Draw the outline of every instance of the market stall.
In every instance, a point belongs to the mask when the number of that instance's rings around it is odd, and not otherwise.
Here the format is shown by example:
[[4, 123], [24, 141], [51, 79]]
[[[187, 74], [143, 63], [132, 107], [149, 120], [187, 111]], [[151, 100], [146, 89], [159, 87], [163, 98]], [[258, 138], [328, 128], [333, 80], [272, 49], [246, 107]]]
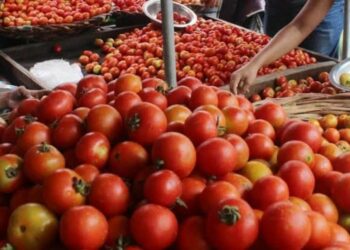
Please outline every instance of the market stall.
[[[110, 25], [64, 37], [8, 48], [0, 51], [0, 71], [12, 84], [23, 85], [31, 89], [49, 88], [44, 98], [25, 98], [0, 118], [0, 249], [46, 250], [73, 249], [159, 250], [164, 249], [192, 250], [233, 249], [350, 249], [350, 106], [344, 67], [336, 60], [298, 47], [259, 71], [259, 77], [246, 96], [231, 94], [228, 86], [230, 74], [246, 63], [268, 43], [269, 37], [217, 19], [200, 16], [194, 25], [174, 30], [173, 25], [187, 22], [167, 0], [162, 0], [163, 12], [153, 11], [154, 21], [147, 20], [128, 27]], [[140, 12], [140, 2], [119, 0], [113, 3], [114, 8], [124, 8], [125, 12]], [[106, 2], [89, 0], [89, 7]], [[332, 80], [334, 69], [339, 75]], [[73, 75], [79, 79], [67, 81]]]

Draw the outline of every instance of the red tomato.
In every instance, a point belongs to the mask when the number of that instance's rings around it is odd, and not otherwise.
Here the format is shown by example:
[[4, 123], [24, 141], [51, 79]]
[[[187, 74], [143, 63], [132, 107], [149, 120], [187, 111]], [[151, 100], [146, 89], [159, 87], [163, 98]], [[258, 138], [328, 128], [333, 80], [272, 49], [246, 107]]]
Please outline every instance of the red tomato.
[[32, 122], [32, 123], [26, 126], [23, 131], [22, 130], [19, 134], [16, 147], [17, 146], [20, 151], [20, 152], [24, 153], [30, 148], [35, 145], [42, 143], [50, 143], [50, 129], [45, 125], [39, 122]]
[[187, 177], [182, 180], [182, 193], [180, 197], [180, 198], [186, 205], [186, 207], [180, 206], [176, 206], [175, 209], [177, 215], [184, 216], [194, 215], [199, 213], [199, 197], [202, 192], [206, 186], [205, 182], [202, 180], [198, 178], [192, 177]]
[[168, 105], [170, 106], [175, 104], [179, 104], [186, 105], [188, 104], [191, 97], [192, 91], [189, 87], [183, 86], [178, 86], [168, 92], [166, 98], [167, 96]]
[[23, 161], [19, 156], [12, 154], [6, 154], [2, 156], [0, 156], [0, 192], [3, 193], [11, 193], [19, 189], [24, 183], [24, 176], [22, 167]]
[[84, 107], [91, 108], [97, 105], [102, 104], [106, 104], [107, 102], [107, 96], [106, 92], [105, 92], [99, 88], [94, 88], [89, 90], [81, 96], [78, 100], [78, 106], [80, 107]]
[[327, 246], [331, 243], [332, 232], [329, 223], [324, 216], [319, 213], [312, 211], [308, 211], [307, 214], [310, 220], [311, 224], [311, 234], [310, 238], [305, 247], [307, 249], [322, 249]]
[[278, 202], [268, 207], [265, 211], [261, 220], [261, 231], [263, 239], [267, 244], [269, 248], [276, 249], [301, 249], [305, 246], [309, 239], [311, 235], [311, 223], [306, 213], [297, 206], [287, 201], [281, 201], [283, 202]]
[[100, 173], [98, 169], [93, 165], [89, 164], [81, 164], [74, 168], [74, 171], [80, 176], [85, 180], [83, 181], [89, 182], [87, 183], [92, 183]]
[[37, 115], [40, 121], [47, 124], [54, 122], [54, 121], [59, 119], [64, 115], [69, 113], [73, 110], [74, 102], [74, 98], [69, 92], [62, 90], [56, 90], [52, 92], [47, 96], [47, 97], [41, 100], [37, 108]]
[[142, 82], [140, 77], [132, 74], [125, 74], [113, 81], [114, 83], [114, 90], [116, 96], [124, 91], [131, 91], [137, 93], [142, 90]]
[[134, 93], [136, 92], [129, 91], [125, 91], [119, 94], [114, 98], [114, 102], [113, 107], [119, 112], [123, 119], [127, 116], [128, 111], [137, 104], [141, 103], [142, 101], [138, 94]]
[[248, 161], [249, 159], [249, 148], [247, 144], [243, 138], [237, 135], [233, 134], [227, 134], [223, 137], [227, 140], [233, 145], [236, 151], [238, 157], [237, 158], [237, 162], [235, 170], [238, 170], [244, 167]]
[[337, 180], [334, 184], [334, 186], [332, 190], [332, 197], [334, 201], [338, 208], [346, 212], [350, 212], [350, 173], [346, 173]]
[[199, 111], [194, 113], [192, 113], [187, 119], [186, 118], [184, 131], [186, 136], [191, 139], [191, 140], [196, 147], [198, 145], [210, 138], [216, 137], [218, 133], [216, 121], [214, 120], [212, 115], [209, 112], [205, 111]]
[[135, 210], [131, 217], [130, 224], [131, 233], [136, 242], [146, 249], [165, 249], [171, 246], [175, 241], [177, 236], [178, 228], [178, 224], [175, 215], [168, 209], [164, 207], [158, 205], [152, 204], [147, 204], [141, 206]]
[[223, 109], [223, 112], [226, 119], [226, 132], [229, 133], [240, 135], [242, 135], [247, 131], [249, 123], [248, 116], [246, 112], [243, 109], [231, 106], [230, 106]]
[[222, 202], [229, 199], [239, 198], [241, 196], [240, 195], [237, 189], [231, 184], [225, 181], [217, 181], [207, 186], [200, 195], [199, 197], [200, 207], [203, 212], [207, 214], [208, 213], [213, 209], [214, 209]]
[[149, 145], [153, 143], [160, 135], [166, 131], [167, 125], [167, 120], [165, 115], [163, 111], [153, 104], [144, 102], [143, 102], [136, 105], [130, 109], [125, 120], [127, 132], [130, 139], [142, 145]]
[[234, 170], [236, 166], [237, 153], [235, 149], [230, 142], [222, 138], [210, 138], [198, 146], [197, 151], [197, 160], [196, 164], [197, 164], [199, 170], [205, 174], [211, 176], [222, 176]]
[[110, 144], [108, 140], [102, 133], [98, 132], [90, 132], [81, 137], [77, 144], [75, 148], [75, 153], [78, 160], [82, 163], [92, 164], [98, 168], [102, 168], [106, 163], [108, 159], [109, 155], [110, 148]]
[[350, 152], [345, 153], [341, 154], [332, 161], [333, 167], [335, 171], [338, 171], [344, 173], [350, 173]]
[[62, 214], [70, 208], [84, 204], [88, 191], [88, 187], [84, 180], [73, 171], [68, 169], [59, 169], [45, 179], [43, 186], [43, 192], [42, 194], [45, 205], [51, 210], [58, 214]]
[[276, 104], [272, 102], [267, 102], [257, 107], [254, 113], [256, 119], [262, 119], [267, 121], [276, 129], [281, 128], [285, 123], [287, 119], [287, 116], [283, 108], [278, 104]]
[[332, 162], [340, 155], [343, 153], [341, 149], [336, 145], [332, 143], [328, 143], [326, 144], [321, 146], [320, 151], [319, 149], [318, 153], [324, 156], [330, 160]]
[[0, 156], [10, 153], [10, 152], [13, 148], [14, 146], [10, 143], [1, 143], [0, 146]]
[[77, 87], [76, 95], [78, 99], [80, 98], [91, 89], [97, 88], [101, 89], [104, 93], [107, 93], [108, 87], [103, 77], [102, 76], [92, 75], [86, 75], [85, 77], [78, 82]]
[[[181, 134], [174, 132], [168, 132], [159, 136], [157, 140], [154, 143], [152, 149], [152, 159], [154, 163], [158, 169], [165, 168], [174, 171], [181, 179], [189, 175], [190, 175], [196, 164], [196, 150], [191, 141], [185, 136]], [[176, 155], [176, 157], [173, 156]]]
[[199, 216], [195, 216], [187, 218], [182, 224], [181, 224], [177, 241], [177, 249], [182, 250], [194, 250], [192, 249], [201, 250], [209, 250], [211, 249], [209, 245], [206, 240], [204, 229], [205, 223], [203, 218]]
[[202, 82], [196, 78], [194, 77], [188, 76], [181, 79], [181, 80], [177, 82], [177, 86], [184, 86], [188, 87], [192, 90], [194, 90], [202, 85]]
[[275, 140], [276, 134], [275, 136], [275, 131], [272, 125], [266, 121], [261, 119], [257, 119], [249, 123], [248, 129], [247, 132], [249, 134], [259, 133], [263, 134], [267, 136], [273, 141]]
[[167, 108], [168, 104], [167, 99], [164, 95], [153, 88], [144, 88], [137, 94], [141, 97], [142, 101], [151, 103], [157, 106], [162, 110], [164, 110]]
[[3, 132], [2, 141], [2, 142], [6, 142], [15, 144], [19, 135], [22, 133], [23, 133], [25, 127], [35, 121], [36, 121], [36, 118], [32, 116], [28, 115], [30, 116], [19, 116], [8, 125]]
[[282, 139], [282, 143], [293, 140], [298, 140], [304, 142], [310, 146], [316, 154], [321, 146], [322, 140], [322, 136], [320, 130], [314, 125], [308, 122], [296, 122], [292, 124], [285, 130], [284, 135]]
[[97, 105], [92, 108], [91, 109], [86, 119], [87, 130], [94, 132], [99, 132], [105, 135], [111, 142], [120, 137], [122, 132], [123, 123], [122, 118], [118, 111], [114, 108], [109, 105], [105, 104], [100, 104], [102, 105]]
[[168, 85], [167, 84], [164, 80], [157, 78], [149, 78], [142, 80], [142, 89], [150, 87], [156, 89], [158, 91], [166, 91], [168, 89]]
[[73, 95], [74, 96], [76, 96], [77, 92], [77, 87], [78, 87], [77, 83], [76, 83], [66, 82], [68, 83], [63, 83], [58, 85], [54, 90], [63, 90], [67, 91]]
[[223, 109], [230, 106], [235, 107], [239, 107], [239, 104], [237, 99], [235, 95], [234, 95], [230, 92], [226, 90], [220, 90], [217, 92], [218, 100], [218, 107], [219, 109]]
[[314, 162], [311, 170], [312, 170], [313, 173], [316, 179], [320, 178], [320, 177], [329, 172], [333, 170], [333, 167], [329, 159], [324, 156], [320, 154], [314, 154]]
[[65, 161], [64, 157], [54, 146], [44, 143], [33, 146], [25, 153], [24, 160], [24, 172], [29, 179], [31, 181], [35, 183], [43, 183], [44, 179], [53, 173], [57, 170], [65, 167]]
[[62, 242], [67, 248], [72, 249], [98, 249], [103, 246], [108, 233], [108, 223], [104, 215], [95, 208], [91, 206], [77, 206], [70, 209], [61, 217], [60, 224], [60, 238]]
[[20, 103], [17, 110], [19, 116], [24, 115], [31, 115], [36, 116], [37, 112], [37, 108], [39, 105], [40, 101], [39, 99], [29, 98], [20, 102]]
[[269, 161], [273, 155], [274, 151], [274, 144], [272, 140], [267, 136], [263, 134], [250, 134], [245, 140], [249, 148], [250, 155], [250, 159], [263, 159]]
[[216, 121], [217, 125], [218, 136], [221, 136], [225, 134], [226, 130], [226, 119], [222, 111], [217, 107], [213, 105], [202, 105], [194, 110], [193, 112], [197, 112], [201, 110], [203, 110], [208, 112], [212, 115], [214, 120]]
[[167, 118], [168, 125], [168, 127], [170, 123], [175, 122], [185, 123], [186, 120], [191, 114], [192, 113], [186, 106], [178, 104], [173, 104], [175, 105], [170, 106], [165, 110], [165, 114]]
[[91, 186], [88, 198], [90, 204], [92, 205], [108, 217], [119, 215], [123, 214], [127, 209], [129, 202], [130, 197], [128, 188], [124, 182], [119, 176], [107, 173], [98, 176], [94, 181]]
[[330, 171], [318, 178], [316, 185], [316, 191], [327, 195], [330, 196], [331, 196], [334, 186], [334, 185], [339, 179], [343, 174], [339, 172], [335, 171]]
[[340, 135], [339, 131], [335, 128], [327, 128], [323, 133], [323, 137], [328, 141], [332, 143], [335, 143], [339, 141], [340, 139]]
[[181, 181], [177, 175], [173, 171], [169, 170], [160, 170], [150, 175], [146, 180], [144, 186], [144, 196], [148, 202], [168, 207], [175, 204], [179, 198], [182, 192], [182, 188]]
[[264, 210], [270, 206], [270, 205], [280, 201], [284, 201], [288, 200], [289, 196], [289, 191], [287, 183], [282, 179], [276, 176], [266, 176], [256, 181], [252, 189], [248, 194], [249, 200], [253, 207], [262, 210]]
[[251, 207], [244, 200], [237, 198], [225, 200], [217, 207], [210, 210], [205, 223], [205, 229], [207, 238], [211, 245], [218, 249], [247, 249], [254, 243], [258, 236], [258, 232], [259, 224], [256, 216]]
[[72, 115], [73, 114], [77, 116], [83, 121], [85, 121], [86, 117], [87, 117], [90, 110], [90, 108], [84, 107], [79, 107], [75, 109], [72, 111]]
[[239, 105], [239, 107], [244, 110], [253, 112], [254, 110], [254, 108], [251, 102], [246, 98], [242, 95], [239, 95], [235, 97], [237, 98]]
[[125, 238], [129, 236], [130, 232], [129, 231], [129, 221], [127, 217], [119, 215], [120, 216], [115, 216], [109, 219], [108, 222], [108, 234], [106, 240], [106, 245], [110, 247], [115, 247], [118, 245], [118, 241], [121, 237]]
[[350, 244], [350, 238], [349, 234], [344, 228], [337, 224], [338, 223], [329, 222], [330, 227], [332, 232], [331, 243], [345, 243]]
[[199, 86], [199, 87], [192, 91], [192, 93], [191, 97], [189, 101], [189, 107], [193, 110], [203, 105], [212, 105], [217, 106], [218, 104], [218, 97], [216, 93], [211, 87], [204, 85], [203, 86]]
[[84, 127], [83, 121], [77, 116], [72, 114], [67, 114], [60, 119], [54, 127], [52, 133], [52, 139], [53, 145], [54, 145], [59, 148], [65, 149], [73, 147], [78, 142], [79, 138], [83, 135]]
[[125, 141], [118, 144], [114, 146], [114, 147], [111, 151], [109, 158], [108, 166], [110, 171], [122, 177], [129, 178], [133, 178], [141, 169], [145, 168], [147, 164], [149, 159], [148, 154], [145, 148], [141, 145], [137, 143], [130, 141]]
[[231, 172], [217, 179], [219, 180], [228, 182], [231, 184], [236, 187], [242, 197], [250, 190], [253, 188], [253, 184], [249, 179], [242, 175]]
[[306, 143], [299, 141], [290, 141], [282, 145], [278, 152], [277, 159], [278, 163], [280, 166], [287, 162], [292, 160], [296, 160], [301, 161], [305, 163], [309, 166], [312, 167], [312, 166], [314, 162], [314, 154], [312, 150]]

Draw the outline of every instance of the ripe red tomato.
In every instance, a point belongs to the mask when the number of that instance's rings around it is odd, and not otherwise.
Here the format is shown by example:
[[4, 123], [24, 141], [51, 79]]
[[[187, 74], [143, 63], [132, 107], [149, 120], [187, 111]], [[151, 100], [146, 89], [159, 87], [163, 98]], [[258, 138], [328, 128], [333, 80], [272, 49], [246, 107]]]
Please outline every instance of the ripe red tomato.
[[239, 104], [239, 108], [240, 108], [246, 111], [250, 111], [253, 112], [254, 110], [254, 108], [252, 104], [246, 97], [242, 95], [240, 95], [236, 96], [237, 99]]
[[92, 183], [100, 173], [98, 169], [93, 165], [89, 164], [83, 164], [76, 166], [74, 169], [75, 172], [80, 176], [88, 183]]
[[199, 216], [193, 216], [188, 218], [180, 225], [179, 232], [177, 242], [177, 249], [182, 250], [190, 250], [194, 249], [199, 250], [209, 250], [211, 249], [209, 244], [206, 240], [204, 229], [205, 225], [205, 222], [203, 218]]
[[142, 101], [151, 103], [157, 106], [162, 110], [164, 110], [167, 108], [168, 104], [167, 98], [164, 95], [153, 88], [145, 88], [138, 92], [138, 94], [142, 100]]
[[186, 106], [178, 104], [173, 104], [175, 105], [170, 106], [165, 110], [165, 114], [167, 118], [168, 125], [173, 122], [177, 122], [184, 123], [189, 116], [190, 116], [192, 112]]
[[350, 212], [350, 173], [346, 173], [337, 180], [334, 184], [332, 191], [332, 197], [334, 201], [338, 208], [346, 212]]
[[101, 89], [104, 93], [107, 93], [108, 87], [103, 77], [102, 76], [94, 75], [86, 75], [84, 78], [79, 81], [77, 85], [77, 89], [76, 93], [77, 99], [79, 99], [86, 93], [92, 89], [97, 88]]
[[102, 104], [106, 104], [107, 102], [107, 96], [106, 92], [105, 92], [99, 88], [94, 88], [89, 90], [81, 96], [78, 100], [78, 106], [80, 107], [84, 107], [91, 108], [97, 105]]
[[77, 116], [72, 114], [67, 114], [62, 117], [55, 125], [52, 131], [52, 144], [59, 148], [65, 149], [73, 147], [78, 142], [79, 138], [83, 135], [84, 127], [83, 121]]
[[261, 220], [261, 233], [263, 239], [267, 244], [269, 248], [278, 249], [301, 249], [305, 246], [309, 239], [311, 234], [311, 223], [306, 213], [297, 206], [287, 201], [281, 201], [283, 202], [278, 202], [268, 207], [265, 211]]
[[89, 203], [100, 211], [106, 216], [109, 217], [123, 214], [127, 209], [129, 203], [130, 197], [128, 188], [122, 179], [118, 176], [113, 174], [106, 173], [100, 175], [96, 178], [92, 184], [88, 197]]
[[88, 186], [86, 182], [78, 175], [73, 171], [69, 169], [59, 169], [45, 179], [43, 186], [42, 194], [43, 200], [46, 206], [51, 210], [58, 214], [62, 214], [70, 208], [84, 204], [88, 191]]
[[154, 173], [149, 176], [146, 180], [144, 186], [144, 196], [148, 202], [168, 207], [175, 204], [179, 198], [182, 192], [182, 188], [181, 181], [177, 175], [173, 171], [165, 169], [167, 170], [161, 170]]
[[308, 122], [296, 122], [287, 127], [282, 138], [282, 143], [293, 140], [298, 140], [304, 142], [310, 146], [315, 153], [317, 153], [322, 143], [322, 135], [318, 128], [314, 125]]
[[312, 166], [314, 162], [314, 154], [311, 148], [305, 143], [301, 141], [290, 141], [284, 144], [283, 144], [281, 148], [279, 149], [277, 159], [278, 163], [280, 166], [287, 162], [292, 160], [296, 160], [301, 161], [305, 163], [309, 166], [312, 167]]
[[167, 84], [164, 80], [157, 78], [149, 78], [142, 80], [142, 89], [150, 87], [160, 91], [166, 91], [168, 89], [168, 85]]
[[77, 93], [77, 87], [78, 87], [77, 83], [66, 82], [68, 83], [63, 83], [58, 85], [58, 86], [53, 89], [56, 90], [63, 90], [67, 91], [73, 95], [71, 96], [74, 96], [75, 97]]
[[187, 119], [186, 118], [184, 132], [187, 137], [190, 138], [194, 145], [196, 146], [200, 144], [206, 140], [210, 138], [216, 137], [218, 133], [216, 121], [214, 120], [212, 115], [209, 112], [205, 111], [200, 111], [192, 113]]
[[226, 200], [240, 197], [240, 193], [238, 192], [237, 188], [228, 182], [224, 181], [218, 181], [208, 185], [199, 196], [200, 207], [203, 212], [207, 214], [211, 210], [216, 208], [220, 203]]
[[134, 141], [143, 145], [149, 145], [153, 143], [160, 135], [166, 131], [167, 125], [167, 120], [165, 115], [163, 111], [153, 104], [144, 102], [143, 102], [136, 105], [130, 109], [125, 120], [126, 122], [126, 128], [129, 138]]
[[348, 232], [342, 227], [336, 223], [330, 222], [329, 223], [330, 227], [332, 232], [331, 243], [337, 243], [337, 242], [341, 243], [345, 243], [350, 244], [350, 237]]
[[333, 170], [333, 168], [332, 164], [329, 159], [324, 156], [320, 154], [314, 154], [314, 162], [311, 170], [312, 170], [313, 173], [316, 179], [320, 178], [320, 177], [329, 172]]
[[59, 119], [64, 115], [69, 113], [73, 110], [74, 102], [74, 98], [69, 92], [62, 90], [56, 90], [52, 92], [47, 96], [47, 97], [41, 100], [37, 108], [37, 115], [40, 121], [47, 124], [54, 122], [54, 121]]
[[75, 109], [72, 111], [72, 115], [73, 114], [77, 116], [83, 121], [85, 121], [86, 117], [87, 117], [90, 110], [90, 108], [84, 107], [79, 107]]
[[175, 216], [172, 211], [167, 208], [158, 205], [152, 204], [147, 204], [141, 206], [135, 210], [131, 217], [130, 221], [130, 225], [131, 233], [136, 242], [144, 248], [147, 249], [165, 249], [170, 246], [175, 242], [177, 236], [178, 230], [178, 224]]
[[203, 105], [212, 105], [217, 106], [218, 104], [218, 97], [216, 93], [211, 87], [204, 85], [203, 86], [199, 86], [199, 87], [192, 91], [191, 97], [189, 101], [189, 108], [191, 108], [193, 110]]
[[39, 99], [29, 98], [20, 102], [20, 103], [17, 110], [18, 114], [18, 116], [25, 115], [29, 115], [36, 116], [37, 108], [39, 105], [40, 101]]
[[[154, 163], [158, 169], [168, 169], [174, 171], [181, 179], [191, 174], [196, 164], [196, 150], [194, 146], [190, 140], [185, 136], [179, 133], [173, 132], [168, 132], [159, 136], [157, 140], [154, 143], [152, 149], [152, 159]], [[173, 156], [176, 155], [176, 157]]]
[[185, 86], [189, 87], [192, 90], [194, 90], [202, 85], [202, 82], [196, 78], [194, 77], [188, 76], [181, 79], [181, 80], [177, 82], [177, 86]]
[[289, 196], [289, 191], [287, 183], [279, 177], [275, 176], [266, 176], [256, 181], [252, 189], [248, 194], [249, 200], [253, 207], [258, 209], [263, 210], [267, 209], [270, 205], [280, 201], [284, 201], [288, 200]]
[[233, 145], [236, 151], [238, 157], [237, 158], [237, 162], [235, 170], [238, 170], [244, 167], [248, 161], [249, 159], [249, 148], [247, 144], [243, 138], [237, 135], [233, 134], [227, 134], [223, 137], [227, 140]]
[[267, 136], [263, 134], [250, 134], [245, 140], [249, 148], [250, 155], [250, 159], [263, 159], [269, 161], [273, 155], [274, 151], [274, 144], [272, 140]]
[[333, 167], [335, 171], [338, 171], [344, 173], [350, 173], [350, 152], [346, 153], [341, 154], [332, 161]]
[[315, 178], [313, 174], [308, 165], [303, 162], [294, 160], [284, 163], [280, 168], [278, 174], [287, 184], [289, 189], [290, 195], [293, 196], [298, 197], [302, 199], [306, 199], [310, 197], [314, 191], [315, 183]]
[[343, 153], [341, 149], [336, 145], [332, 143], [328, 143], [326, 144], [321, 146], [318, 152], [320, 154], [324, 156], [330, 160], [332, 162], [340, 155]]
[[24, 183], [24, 176], [22, 167], [23, 161], [19, 156], [12, 154], [6, 154], [2, 156], [0, 156], [0, 192], [3, 193], [11, 193], [19, 189]]
[[33, 146], [25, 153], [24, 160], [24, 172], [29, 180], [35, 183], [43, 183], [44, 179], [53, 173], [57, 170], [65, 167], [65, 161], [64, 157], [54, 146], [44, 143]]
[[166, 96], [167, 98], [168, 103], [169, 107], [170, 105], [179, 104], [186, 105], [188, 104], [191, 97], [192, 91], [193, 90], [188, 87], [184, 86], [178, 86], [168, 92]]
[[125, 91], [119, 94], [114, 98], [114, 102], [113, 107], [119, 112], [124, 120], [127, 115], [128, 111], [137, 104], [141, 103], [142, 101], [138, 94], [134, 93], [136, 92], [129, 91]]
[[102, 105], [97, 105], [92, 108], [91, 109], [86, 119], [87, 130], [93, 132], [99, 132], [103, 134], [112, 142], [117, 139], [121, 136], [123, 124], [122, 117], [116, 109], [109, 105], [105, 104], [100, 104]]
[[50, 138], [50, 129], [45, 125], [39, 122], [33, 122], [29, 124], [23, 129], [24, 130], [19, 131], [18, 136], [17, 143], [16, 145], [21, 153], [25, 153], [28, 149], [35, 145], [42, 143], [50, 143], [51, 139]]
[[247, 132], [249, 134], [259, 133], [263, 134], [267, 136], [273, 141], [274, 141], [276, 136], [275, 131], [272, 125], [266, 121], [261, 119], [257, 119], [249, 123], [248, 129]]
[[339, 141], [340, 139], [340, 135], [339, 131], [335, 128], [327, 128], [323, 133], [323, 137], [328, 141], [332, 143], [335, 143]]
[[140, 170], [146, 167], [148, 162], [149, 158], [148, 154], [145, 148], [141, 145], [135, 142], [129, 141], [125, 141], [118, 144], [114, 146], [114, 147], [111, 151], [109, 158], [108, 166], [111, 172], [116, 174], [124, 178], [131, 178], [135, 177]]
[[205, 222], [205, 230], [207, 238], [211, 245], [218, 249], [247, 249], [254, 243], [258, 236], [258, 231], [259, 225], [258, 220], [252, 208], [243, 200], [239, 198], [232, 198], [224, 201], [217, 207], [210, 210]]
[[218, 107], [219, 109], [223, 109], [230, 106], [235, 107], [239, 107], [239, 104], [237, 98], [230, 92], [226, 90], [220, 90], [217, 92], [218, 100]]
[[130, 236], [129, 227], [129, 220], [126, 216], [118, 215], [120, 216], [115, 216], [109, 219], [108, 222], [108, 234], [106, 240], [106, 245], [110, 247], [115, 247], [118, 245], [118, 241], [121, 237], [126, 238]]
[[98, 132], [90, 132], [81, 137], [76, 145], [75, 149], [75, 153], [76, 157], [80, 163], [84, 163], [91, 164], [95, 166], [100, 169], [105, 165], [108, 159], [109, 155], [110, 148], [110, 144], [108, 140], [102, 133]]
[[332, 232], [329, 223], [324, 216], [319, 213], [312, 211], [308, 211], [307, 214], [311, 223], [311, 234], [310, 238], [305, 246], [306, 249], [322, 249], [327, 246], [331, 243]]
[[240, 135], [242, 135], [247, 131], [249, 123], [248, 116], [246, 112], [243, 109], [231, 106], [230, 106], [223, 109], [223, 112], [226, 119], [226, 132], [229, 133]]
[[235, 149], [230, 142], [222, 138], [210, 138], [198, 146], [197, 151], [197, 161], [196, 163], [200, 171], [209, 176], [222, 176], [234, 170], [236, 166], [237, 153]]
[[281, 128], [287, 120], [287, 116], [283, 108], [278, 104], [276, 104], [272, 102], [267, 102], [257, 107], [254, 113], [256, 119], [262, 119], [267, 121], [276, 129]]
[[248, 192], [249, 191], [253, 188], [253, 184], [249, 179], [242, 175], [234, 173], [235, 172], [231, 172], [217, 179], [219, 180], [228, 182], [231, 184], [236, 187], [236, 188], [242, 197], [245, 197]]
[[95, 208], [91, 206], [77, 206], [72, 208], [65, 212], [60, 221], [60, 238], [62, 242], [67, 248], [72, 249], [98, 249], [103, 246], [108, 232], [108, 223], [104, 215]]
[[117, 79], [113, 81], [114, 83], [114, 91], [116, 96], [124, 91], [131, 91], [137, 93], [142, 90], [142, 82], [140, 77], [136, 75], [130, 74], [124, 74]]

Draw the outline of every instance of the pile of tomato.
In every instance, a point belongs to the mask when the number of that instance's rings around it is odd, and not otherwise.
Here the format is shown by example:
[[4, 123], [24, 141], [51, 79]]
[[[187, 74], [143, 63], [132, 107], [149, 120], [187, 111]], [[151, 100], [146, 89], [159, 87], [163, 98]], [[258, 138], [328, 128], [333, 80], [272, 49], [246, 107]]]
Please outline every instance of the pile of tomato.
[[350, 154], [345, 148], [324, 139], [319, 127], [310, 122], [289, 119], [281, 106], [268, 102], [256, 108], [243, 96], [236, 96], [227, 91], [203, 84], [196, 78], [186, 77], [179, 81], [177, 87], [169, 89], [163, 80], [152, 78], [142, 80], [137, 75], [126, 74], [107, 84], [102, 76], [88, 75], [76, 84], [63, 84], [41, 99], [26, 99], [11, 113], [8, 123], [2, 122], [0, 126], [0, 238], [4, 247], [12, 246], [16, 249], [123, 249], [127, 250], [156, 249], [350, 249], [349, 223], [350, 203]]
[[116, 10], [125, 12], [130, 13], [142, 13], [142, 7], [145, 2], [145, 0], [113, 0], [114, 3], [116, 7]]
[[[187, 28], [183, 31], [175, 32], [175, 39], [177, 79], [181, 79], [187, 76], [195, 77], [205, 83], [216, 86], [221, 86], [229, 83], [231, 73], [240, 68], [245, 64], [268, 43], [269, 39], [266, 35], [251, 32], [223, 22], [203, 19], [201, 17], [196, 24]], [[105, 78], [107, 82], [117, 78], [124, 73], [129, 73], [136, 74], [143, 79], [151, 77], [165, 78], [161, 29], [154, 24], [150, 24], [145, 27], [136, 29], [119, 35], [115, 38], [109, 38], [105, 40], [97, 39], [96, 43], [105, 55], [102, 56], [96, 52], [90, 51], [84, 51], [80, 57], [79, 61], [87, 73], [101, 74]], [[287, 68], [294, 68], [303, 65], [315, 63], [316, 59], [300, 49], [295, 49], [290, 52], [270, 65], [260, 69], [258, 73], [260, 75], [268, 74], [278, 70], [283, 70]]]
[[250, 99], [252, 102], [259, 101], [266, 98], [274, 98], [289, 97], [299, 93], [314, 93], [335, 94], [340, 91], [331, 86], [329, 78], [329, 73], [324, 71], [318, 74], [315, 78], [310, 76], [303, 79], [297, 79], [299, 80], [292, 79], [288, 80], [286, 76], [282, 76], [277, 78], [275, 82], [275, 86], [271, 87], [265, 87], [260, 94], [253, 94]]

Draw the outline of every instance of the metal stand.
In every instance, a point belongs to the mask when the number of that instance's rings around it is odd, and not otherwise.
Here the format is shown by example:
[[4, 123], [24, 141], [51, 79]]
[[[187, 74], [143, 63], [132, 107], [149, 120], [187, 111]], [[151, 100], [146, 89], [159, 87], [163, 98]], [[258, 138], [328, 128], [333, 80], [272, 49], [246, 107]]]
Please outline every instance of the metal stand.
[[163, 55], [165, 66], [165, 73], [167, 82], [170, 86], [175, 87], [176, 85], [176, 69], [175, 46], [174, 32], [173, 19], [173, 5], [172, 0], [161, 0], [162, 18], [162, 23], [163, 45]]
[[342, 59], [345, 59], [350, 57], [350, 0], [345, 0], [344, 17], [344, 24], [343, 43], [343, 48]]

